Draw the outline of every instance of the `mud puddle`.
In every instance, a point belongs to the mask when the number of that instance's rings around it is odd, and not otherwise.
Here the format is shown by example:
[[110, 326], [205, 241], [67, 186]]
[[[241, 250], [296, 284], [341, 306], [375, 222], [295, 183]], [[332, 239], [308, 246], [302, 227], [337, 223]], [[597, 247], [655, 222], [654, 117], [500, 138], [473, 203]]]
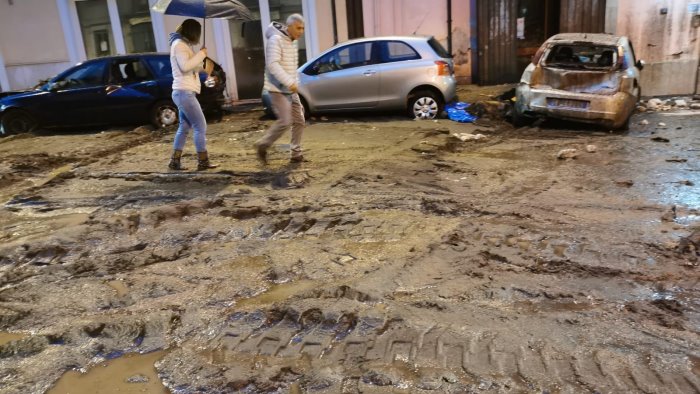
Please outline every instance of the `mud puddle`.
[[67, 371], [47, 393], [52, 394], [110, 394], [114, 393], [125, 394], [135, 393], [164, 394], [170, 393], [159, 379], [154, 363], [166, 355], [166, 350], [145, 354], [131, 354], [93, 366], [86, 374], [76, 371]]
[[297, 281], [273, 285], [266, 291], [256, 296], [241, 300], [236, 305], [236, 309], [243, 310], [249, 310], [273, 304], [278, 302], [287, 300], [295, 295], [312, 289], [318, 287], [318, 282], [309, 280], [303, 280]]
[[0, 346], [4, 345], [8, 343], [26, 338], [29, 335], [21, 333], [0, 332]]

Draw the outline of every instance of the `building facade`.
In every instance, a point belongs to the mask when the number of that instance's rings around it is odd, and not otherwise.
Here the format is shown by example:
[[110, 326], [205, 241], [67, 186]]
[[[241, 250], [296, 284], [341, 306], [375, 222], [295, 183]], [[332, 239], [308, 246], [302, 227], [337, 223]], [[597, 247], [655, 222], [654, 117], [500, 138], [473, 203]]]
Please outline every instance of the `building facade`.
[[630, 37], [633, 43], [637, 58], [645, 61], [646, 65], [641, 74], [642, 94], [646, 96], [665, 95], [683, 95], [700, 93], [700, 0], [608, 0], [615, 4], [608, 16], [611, 20], [609, 32]]
[[[255, 20], [246, 22], [214, 19], [206, 21], [206, 43], [211, 57], [222, 65], [227, 74], [228, 93], [231, 100], [259, 99], [264, 65], [264, 30], [272, 20], [284, 20], [290, 13], [302, 13], [307, 21], [307, 29], [299, 44], [301, 61], [316, 56], [336, 43], [363, 36], [404, 35], [433, 35], [454, 55], [456, 76], [461, 83], [478, 82], [484, 84], [515, 82], [540, 43], [553, 34], [560, 32], [606, 32], [629, 36], [635, 45], [637, 56], [648, 63], [642, 75], [645, 95], [688, 94], [698, 92], [700, 0], [436, 0], [428, 2], [423, 0], [241, 0], [253, 13]], [[99, 56], [140, 52], [168, 52], [167, 36], [185, 18], [154, 13], [150, 7], [158, 0], [1, 0], [0, 5], [0, 91], [29, 88], [76, 63]]]

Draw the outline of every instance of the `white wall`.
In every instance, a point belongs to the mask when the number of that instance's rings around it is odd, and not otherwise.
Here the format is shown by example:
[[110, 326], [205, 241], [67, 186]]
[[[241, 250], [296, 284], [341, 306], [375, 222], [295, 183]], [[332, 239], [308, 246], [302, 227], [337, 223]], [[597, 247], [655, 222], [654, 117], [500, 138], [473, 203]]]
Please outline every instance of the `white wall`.
[[[616, 33], [630, 37], [635, 48], [637, 58], [645, 60], [647, 65], [642, 72], [642, 94], [646, 96], [691, 94], [696, 91], [697, 75], [700, 58], [700, 27], [693, 27], [692, 21], [694, 16], [689, 10], [689, 5], [699, 2], [695, 0], [619, 0]], [[660, 13], [663, 7], [667, 8], [667, 14]]]
[[6, 90], [33, 87], [40, 79], [46, 79], [65, 69], [71, 63], [69, 58], [64, 34], [61, 25], [58, 8], [54, 0], [14, 0], [12, 4], [8, 1], [0, 1], [0, 52], [5, 65], [8, 87], [2, 86]]

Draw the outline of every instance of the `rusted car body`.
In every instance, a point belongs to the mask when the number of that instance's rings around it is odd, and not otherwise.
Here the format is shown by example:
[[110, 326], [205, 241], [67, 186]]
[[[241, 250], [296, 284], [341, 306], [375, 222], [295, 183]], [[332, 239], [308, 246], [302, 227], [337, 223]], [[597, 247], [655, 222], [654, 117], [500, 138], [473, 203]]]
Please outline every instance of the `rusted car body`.
[[516, 89], [516, 101], [512, 112], [514, 123], [522, 124], [530, 117], [550, 117], [596, 124], [613, 129], [625, 129], [641, 95], [640, 72], [644, 63], [636, 60], [632, 45], [628, 38], [604, 34], [565, 33], [553, 36], [541, 46], [524, 72]]

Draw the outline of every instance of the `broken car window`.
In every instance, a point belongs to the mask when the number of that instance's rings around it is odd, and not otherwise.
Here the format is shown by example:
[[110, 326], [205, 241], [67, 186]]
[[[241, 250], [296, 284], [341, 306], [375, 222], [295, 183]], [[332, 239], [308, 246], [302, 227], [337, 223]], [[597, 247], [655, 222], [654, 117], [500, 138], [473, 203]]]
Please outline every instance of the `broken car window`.
[[564, 68], [591, 69], [609, 69], [618, 64], [618, 55], [615, 47], [608, 46], [586, 45], [573, 45], [556, 45], [550, 48], [545, 61], [545, 66], [559, 67]]

